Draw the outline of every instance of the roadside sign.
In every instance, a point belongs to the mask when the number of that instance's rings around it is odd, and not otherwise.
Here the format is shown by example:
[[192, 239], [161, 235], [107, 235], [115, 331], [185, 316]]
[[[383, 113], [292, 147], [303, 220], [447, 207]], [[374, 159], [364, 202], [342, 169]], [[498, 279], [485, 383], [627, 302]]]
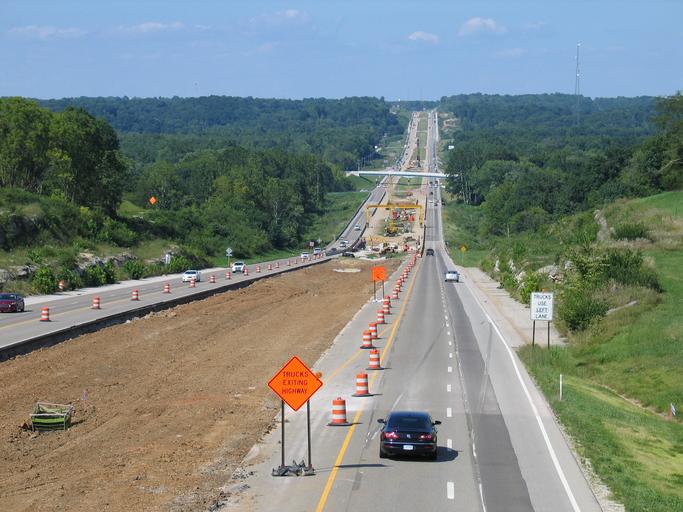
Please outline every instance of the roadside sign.
[[531, 295], [531, 320], [547, 321], [549, 322], [553, 320], [553, 304], [554, 294], [546, 292], [533, 292]]
[[314, 241], [310, 241], [309, 244], [310, 247], [314, 247], [315, 244]]
[[386, 268], [382, 266], [378, 266], [376, 267], [372, 267], [371, 272], [373, 282], [374, 281], [386, 281]]
[[156, 197], [155, 196], [151, 196], [149, 199], [149, 203], [152, 205], [154, 205], [157, 201]]
[[318, 238], [317, 241], [318, 245], [319, 244], [322, 242], [321, 238]]
[[466, 245], [465, 244], [461, 244], [463, 245], [460, 245], [459, 250], [463, 253], [465, 253], [468, 249]]
[[298, 357], [294, 356], [282, 367], [268, 383], [269, 387], [286, 403], [295, 411], [299, 410], [323, 384], [322, 382]]
[[225, 255], [226, 253], [226, 257], [228, 257], [232, 256], [233, 252], [232, 248], [230, 247], [229, 246], [226, 250]]

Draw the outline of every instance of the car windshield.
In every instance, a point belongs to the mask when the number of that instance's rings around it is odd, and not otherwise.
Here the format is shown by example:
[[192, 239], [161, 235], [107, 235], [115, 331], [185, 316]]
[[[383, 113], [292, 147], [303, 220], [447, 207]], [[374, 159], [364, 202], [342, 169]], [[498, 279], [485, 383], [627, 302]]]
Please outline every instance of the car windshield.
[[420, 416], [421, 417], [411, 416], [399, 416], [390, 418], [389, 422], [386, 426], [390, 429], [407, 430], [431, 430], [431, 424], [428, 418]]

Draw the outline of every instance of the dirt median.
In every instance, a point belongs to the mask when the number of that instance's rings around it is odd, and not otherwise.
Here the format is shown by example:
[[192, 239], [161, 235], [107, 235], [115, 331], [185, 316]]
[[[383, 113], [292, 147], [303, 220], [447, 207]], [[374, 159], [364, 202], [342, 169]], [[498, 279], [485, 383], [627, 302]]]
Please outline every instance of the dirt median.
[[[115, 326], [0, 364], [0, 482], [0, 511], [84, 510], [164, 510], [185, 511], [206, 510], [217, 498], [220, 490], [249, 449], [271, 426], [279, 404], [265, 383], [295, 353], [311, 366], [372, 292], [368, 262], [338, 260], [254, 283], [249, 287], [178, 307], [122, 325]], [[75, 405], [75, 424], [68, 431], [37, 434], [19, 428], [27, 419], [34, 402], [41, 400]], [[398, 260], [383, 262], [390, 273], [398, 266]], [[340, 268], [359, 268], [361, 272], [334, 272]]]

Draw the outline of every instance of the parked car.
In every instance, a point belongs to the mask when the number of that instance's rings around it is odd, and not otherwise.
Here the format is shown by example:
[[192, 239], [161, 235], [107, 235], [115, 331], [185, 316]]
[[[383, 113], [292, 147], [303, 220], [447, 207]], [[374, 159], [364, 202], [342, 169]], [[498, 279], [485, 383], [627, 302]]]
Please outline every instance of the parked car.
[[426, 251], [426, 255], [429, 256], [434, 256], [434, 249], [432, 248], [428, 248]]
[[245, 268], [245, 263], [242, 261], [237, 261], [233, 263], [232, 268], [232, 272], [235, 273], [243, 273]]
[[2, 293], [0, 296], [0, 312], [22, 312], [25, 310], [25, 306], [23, 298], [21, 295], [12, 293]]
[[310, 258], [310, 254], [309, 253], [304, 251], [300, 254], [300, 258], [303, 260], [308, 260]]
[[450, 281], [455, 282], [459, 282], [459, 273], [455, 270], [448, 270], [445, 274], [445, 281], [448, 282]]
[[427, 412], [405, 411], [396, 411], [389, 414], [388, 418], [376, 420], [383, 425], [380, 435], [379, 458], [386, 458], [392, 455], [424, 455], [434, 461], [437, 457], [437, 429], [434, 427], [442, 422], [433, 420]]
[[355, 232], [356, 231], [360, 231], [361, 229], [360, 225], [356, 224], [354, 227]]
[[182, 277], [182, 282], [189, 282], [193, 280], [197, 282], [201, 281], [201, 273], [197, 270], [189, 270], [185, 271]]
[[343, 258], [344, 257], [348, 257], [355, 258], [355, 254], [353, 252], [349, 251], [346, 251], [342, 253]]
[[315, 247], [313, 251], [314, 256], [315, 255], [323, 253], [320, 247]]

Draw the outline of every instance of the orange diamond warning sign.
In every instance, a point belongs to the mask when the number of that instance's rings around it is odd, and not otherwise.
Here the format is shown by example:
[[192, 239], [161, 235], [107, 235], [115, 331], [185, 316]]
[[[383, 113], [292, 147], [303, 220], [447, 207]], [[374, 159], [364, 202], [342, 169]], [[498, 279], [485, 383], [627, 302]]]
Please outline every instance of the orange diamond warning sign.
[[290, 406], [295, 412], [311, 398], [311, 397], [323, 384], [316, 374], [311, 371], [298, 357], [295, 356], [290, 359], [272, 379], [268, 382], [268, 386]]

